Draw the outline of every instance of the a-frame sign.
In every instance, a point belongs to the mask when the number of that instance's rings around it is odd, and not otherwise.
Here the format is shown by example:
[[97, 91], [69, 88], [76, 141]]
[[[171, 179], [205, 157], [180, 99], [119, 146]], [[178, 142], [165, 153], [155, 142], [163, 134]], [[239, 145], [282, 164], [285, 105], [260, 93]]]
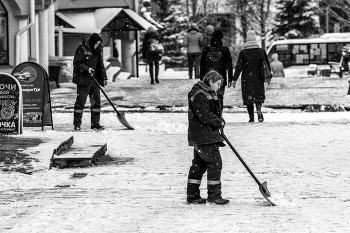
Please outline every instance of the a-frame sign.
[[12, 74], [19, 82], [21, 85], [23, 93], [23, 127], [42, 127], [42, 130], [44, 130], [44, 126], [53, 126], [51, 103], [49, 85], [49, 78], [47, 73], [45, 69], [40, 65], [36, 63], [32, 62], [25, 62], [18, 65], [13, 69]]
[[14, 135], [23, 133], [23, 116], [22, 101], [23, 97], [22, 96], [22, 91], [20, 83], [16, 79], [16, 78], [9, 74], [5, 73], [0, 73], [0, 135]]

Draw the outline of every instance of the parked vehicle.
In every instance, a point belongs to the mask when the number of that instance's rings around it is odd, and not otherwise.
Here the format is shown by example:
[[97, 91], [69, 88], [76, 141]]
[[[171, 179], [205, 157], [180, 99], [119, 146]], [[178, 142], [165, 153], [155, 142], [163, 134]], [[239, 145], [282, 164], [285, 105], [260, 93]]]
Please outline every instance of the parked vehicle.
[[343, 47], [350, 46], [350, 33], [329, 33], [323, 35], [319, 38], [303, 39], [292, 39], [280, 40], [273, 42], [267, 51], [269, 58], [271, 58], [272, 54], [277, 53], [280, 61], [283, 63], [284, 67], [288, 67], [294, 65], [325, 64], [329, 64], [329, 62], [336, 62], [340, 63], [341, 60]]
[[328, 33], [323, 35], [318, 38], [302, 39], [289, 39], [274, 41], [267, 51], [269, 60], [274, 53], [277, 53], [280, 61], [282, 62], [285, 68], [296, 65], [308, 65], [312, 64], [321, 65], [328, 65], [332, 73], [337, 73], [341, 78], [344, 71], [343, 57], [344, 59], [344, 51], [348, 47], [350, 47], [350, 33]]

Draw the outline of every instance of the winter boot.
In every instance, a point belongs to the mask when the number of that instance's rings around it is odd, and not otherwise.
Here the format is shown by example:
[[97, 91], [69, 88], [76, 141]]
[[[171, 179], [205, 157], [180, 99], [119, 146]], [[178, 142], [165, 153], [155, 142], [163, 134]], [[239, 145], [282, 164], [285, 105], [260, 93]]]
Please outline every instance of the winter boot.
[[154, 84], [154, 78], [153, 74], [153, 70], [154, 69], [150, 70], [150, 74], [151, 82], [150, 84]]
[[158, 83], [159, 83], [159, 78], [158, 80], [159, 72], [159, 67], [158, 62], [155, 66], [155, 82]]
[[219, 198], [221, 199], [216, 199], [214, 200], [208, 199], [208, 202], [211, 203], [219, 205], [223, 205], [229, 203], [229, 200], [227, 199]]
[[254, 114], [249, 114], [249, 121], [247, 122], [254, 122]]
[[200, 192], [200, 188], [199, 190], [201, 180], [191, 179], [189, 179], [187, 185], [187, 201], [188, 203], [197, 204], [202, 204], [206, 202], [206, 200], [202, 198], [201, 199]]
[[249, 122], [254, 122], [254, 105], [248, 105], [246, 106], [249, 116]]
[[204, 204], [206, 203], [206, 199], [204, 199], [200, 197], [192, 197], [188, 196], [187, 198], [187, 202], [190, 204]]
[[264, 120], [263, 113], [262, 115], [261, 108], [261, 104], [256, 104], [256, 107], [258, 119], [259, 122], [263, 122]]
[[215, 200], [222, 199], [221, 194], [221, 182], [220, 180], [216, 181], [208, 180], [207, 186], [208, 194], [208, 202], [213, 202]]
[[227, 204], [230, 201], [222, 198], [221, 193], [221, 181], [219, 180], [215, 181], [211, 180], [208, 180], [207, 188], [208, 190], [208, 197], [207, 201], [214, 204], [221, 205]]
[[99, 124], [93, 124], [92, 126], [91, 124], [91, 129], [102, 130], [106, 129], [103, 127], [105, 126], [103, 126]]

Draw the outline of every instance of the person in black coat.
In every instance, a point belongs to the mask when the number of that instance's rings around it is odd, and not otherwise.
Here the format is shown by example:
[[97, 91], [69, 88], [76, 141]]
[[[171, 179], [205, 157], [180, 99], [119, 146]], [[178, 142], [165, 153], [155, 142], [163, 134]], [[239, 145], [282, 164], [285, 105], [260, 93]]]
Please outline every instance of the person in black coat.
[[270, 64], [268, 61], [268, 57], [264, 49], [260, 49], [256, 41], [256, 36], [255, 31], [249, 30], [247, 33], [246, 43], [244, 44], [243, 49], [240, 53], [238, 59], [236, 67], [233, 78], [229, 80], [229, 87], [231, 86], [235, 87], [240, 74], [242, 73], [241, 80], [241, 85], [243, 101], [243, 104], [246, 105], [249, 116], [249, 122], [254, 122], [254, 105], [255, 103], [258, 119], [259, 122], [263, 122], [264, 118], [261, 109], [262, 104], [265, 100], [265, 94], [264, 81], [268, 84], [270, 83], [271, 79], [267, 80], [263, 80], [262, 73], [262, 62], [264, 58], [266, 62], [267, 60], [268, 67], [271, 71]]
[[223, 82], [222, 76], [217, 71], [211, 71], [204, 76], [203, 81], [196, 82], [188, 95], [188, 103], [189, 107], [188, 116], [189, 123], [188, 132], [188, 139], [189, 145], [194, 147], [194, 157], [188, 174], [187, 195], [187, 203], [202, 204], [206, 203], [206, 199], [201, 198], [199, 188], [203, 175], [207, 170], [207, 179], [208, 201], [217, 204], [225, 204], [230, 201], [221, 197], [221, 180], [222, 161], [219, 149], [219, 147], [225, 146], [222, 136], [220, 134], [219, 129], [223, 128], [225, 123], [222, 117], [220, 102], [216, 94]]
[[[103, 45], [101, 35], [94, 33], [88, 37], [84, 37], [81, 43], [76, 50], [73, 61], [74, 70], [73, 71], [73, 83], [77, 84], [77, 95], [74, 107], [74, 130], [80, 130], [81, 128], [83, 111], [88, 96], [90, 97], [91, 107], [91, 129], [103, 130], [105, 128], [100, 125], [100, 117], [101, 107], [100, 90], [98, 86], [99, 85], [103, 87], [107, 85], [107, 77], [105, 68], [103, 63], [102, 50]], [[96, 84], [94, 80], [90, 77], [94, 77], [99, 84]]]
[[158, 74], [159, 76], [159, 61], [161, 60], [162, 54], [157, 54], [151, 51], [151, 45], [153, 39], [157, 43], [161, 42], [160, 41], [160, 37], [159, 35], [152, 26], [150, 26], [147, 31], [143, 40], [142, 51], [142, 56], [145, 61], [149, 66], [150, 75], [151, 79], [151, 84], [154, 84], [154, 81], [159, 84]]
[[217, 50], [221, 53], [222, 57], [219, 70], [215, 70], [220, 73], [224, 80], [224, 82], [220, 89], [218, 90], [217, 94], [219, 98], [221, 103], [221, 107], [223, 108], [223, 100], [225, 91], [225, 87], [226, 87], [228, 83], [228, 79], [232, 80], [233, 72], [232, 60], [231, 53], [228, 47], [223, 45], [222, 38], [223, 40], [223, 34], [220, 30], [215, 30], [210, 41], [210, 45], [205, 47], [202, 52], [201, 56], [200, 65], [200, 80], [203, 80], [203, 77], [213, 68], [209, 67], [208, 68], [208, 64], [207, 60], [209, 59], [207, 56], [208, 53], [213, 50]]

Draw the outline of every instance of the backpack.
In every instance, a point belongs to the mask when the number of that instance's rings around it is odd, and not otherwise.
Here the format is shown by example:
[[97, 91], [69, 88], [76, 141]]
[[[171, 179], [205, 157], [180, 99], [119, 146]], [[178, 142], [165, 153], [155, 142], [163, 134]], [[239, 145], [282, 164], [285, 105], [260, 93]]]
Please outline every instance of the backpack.
[[162, 44], [161, 43], [160, 44], [158, 40], [154, 39], [150, 39], [149, 44], [149, 49], [148, 53], [149, 52], [151, 56], [157, 56], [161, 57], [162, 56], [164, 52], [164, 48]]
[[222, 52], [217, 49], [210, 47], [211, 49], [212, 50], [208, 52], [206, 56], [206, 67], [207, 72], [214, 70], [220, 73], [221, 69], [222, 56]]

